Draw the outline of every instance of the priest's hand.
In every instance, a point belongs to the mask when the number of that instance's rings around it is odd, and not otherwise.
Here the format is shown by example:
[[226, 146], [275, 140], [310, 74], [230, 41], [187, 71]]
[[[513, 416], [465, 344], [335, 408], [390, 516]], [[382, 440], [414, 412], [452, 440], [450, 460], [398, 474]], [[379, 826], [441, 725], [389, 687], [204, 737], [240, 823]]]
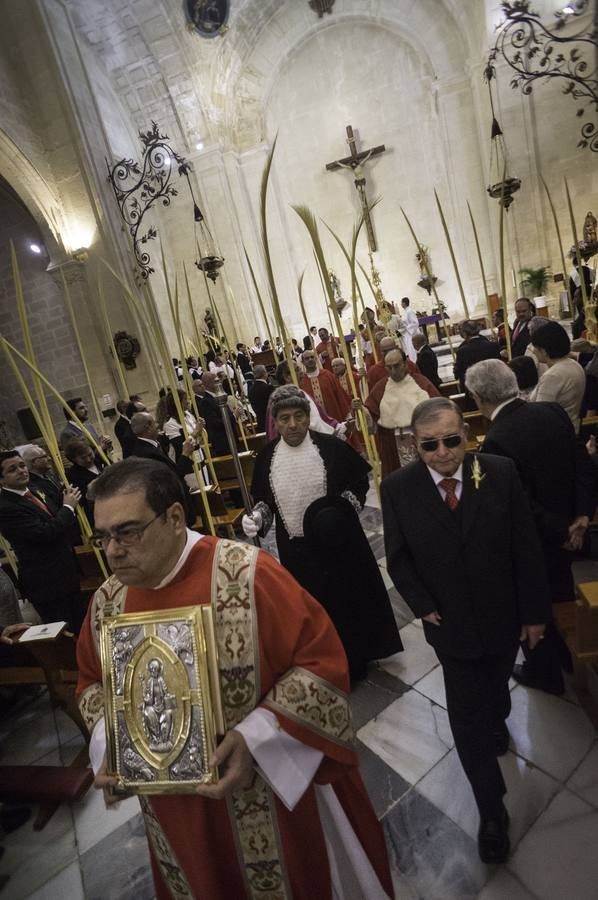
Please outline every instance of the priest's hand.
[[351, 402], [351, 408], [353, 411], [357, 411], [361, 409], [363, 409], [363, 402], [359, 399], [353, 399]]
[[106, 760], [104, 756], [104, 760], [94, 779], [94, 789], [103, 791], [105, 806], [108, 808], [120, 802], [127, 795], [123, 794], [117, 794], [114, 789], [118, 783], [118, 779], [116, 776], [107, 774], [107, 769]]
[[521, 630], [520, 641], [527, 641], [530, 650], [533, 650], [540, 640], [544, 639], [545, 624], [541, 624], [537, 625], [523, 625]]
[[250, 787], [254, 777], [254, 761], [243, 736], [239, 731], [233, 730], [227, 733], [214, 752], [210, 760], [210, 766], [218, 766], [220, 770], [220, 779], [217, 785], [201, 785], [196, 788], [196, 792], [201, 796], [210, 799], [223, 799], [238, 789]]
[[422, 617], [422, 620], [434, 625], [439, 626], [442, 621], [442, 617], [435, 611], [431, 613]]

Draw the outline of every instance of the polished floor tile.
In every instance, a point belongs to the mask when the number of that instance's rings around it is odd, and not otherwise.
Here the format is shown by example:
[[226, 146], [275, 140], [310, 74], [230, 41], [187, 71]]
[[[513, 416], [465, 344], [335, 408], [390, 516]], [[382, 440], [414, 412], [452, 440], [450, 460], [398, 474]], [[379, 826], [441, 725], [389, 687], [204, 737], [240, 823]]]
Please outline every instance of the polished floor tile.
[[488, 877], [486, 868], [479, 859], [476, 844], [462, 830], [417, 792], [416, 788], [409, 791], [389, 812], [382, 820], [395, 878], [396, 897], [401, 900], [475, 900]]
[[[29, 900], [85, 900], [81, 871], [78, 860], [69, 865], [53, 878], [51, 879], [31, 894]], [[11, 887], [9, 883], [7, 890]]]
[[446, 712], [412, 690], [396, 700], [371, 721], [358, 731], [357, 737], [408, 782], [414, 785], [454, 746]]
[[378, 756], [358, 740], [356, 741], [356, 751], [358, 756], [360, 773], [377, 816], [380, 819], [412, 786], [399, 775]]
[[542, 900], [595, 900], [598, 895], [598, 811], [567, 790], [563, 790], [557, 795], [548, 808], [524, 837], [507, 865], [525, 886]]
[[[505, 801], [511, 820], [510, 834], [512, 847], [516, 845], [523, 835], [561, 788], [558, 782], [510, 752], [500, 759], [500, 765], [507, 788]], [[453, 749], [418, 783], [417, 790], [467, 833], [472, 839], [476, 839], [479, 823], [479, 816], [471, 788], [464, 773], [455, 749]]]
[[135, 796], [123, 800], [107, 809], [104, 803], [103, 794], [92, 787], [85, 796], [77, 803], [72, 805], [77, 839], [80, 854], [84, 854], [108, 835], [137, 815], [140, 811], [139, 802]]
[[356, 731], [373, 718], [377, 716], [391, 703], [396, 699], [398, 694], [367, 680], [358, 683], [352, 690], [350, 696], [350, 703], [354, 730]]
[[540, 899], [530, 892], [507, 868], [500, 866], [497, 869], [479, 895], [477, 900], [538, 900]]
[[10, 880], [5, 890], [10, 900], [23, 900], [77, 859], [77, 851], [72, 814], [69, 806], [65, 804], [59, 807], [42, 831], [33, 831], [33, 820], [38, 809], [34, 809], [33, 817], [21, 827], [2, 839], [5, 852], [0, 864], [0, 874], [9, 874]]
[[417, 682], [415, 689], [435, 703], [446, 709], [446, 698], [442, 668], [439, 664], [430, 672]]
[[141, 812], [139, 814], [115, 830], [81, 856], [81, 866], [86, 900], [152, 900], [155, 894], [151, 872], [148, 847]]
[[567, 787], [583, 799], [594, 806], [598, 807], [598, 743], [594, 743], [591, 749], [580, 765], [574, 772], [567, 783]]
[[584, 712], [578, 707], [568, 702], [539, 691], [518, 686], [512, 692], [512, 710], [507, 722], [512, 738], [511, 747], [516, 752], [559, 780], [566, 781], [588, 752], [595, 737], [595, 730]]
[[408, 684], [412, 685], [438, 665], [438, 659], [432, 647], [426, 642], [423, 630], [414, 623], [410, 623], [399, 630], [404, 647], [403, 651], [384, 661], [383, 666], [386, 670]]

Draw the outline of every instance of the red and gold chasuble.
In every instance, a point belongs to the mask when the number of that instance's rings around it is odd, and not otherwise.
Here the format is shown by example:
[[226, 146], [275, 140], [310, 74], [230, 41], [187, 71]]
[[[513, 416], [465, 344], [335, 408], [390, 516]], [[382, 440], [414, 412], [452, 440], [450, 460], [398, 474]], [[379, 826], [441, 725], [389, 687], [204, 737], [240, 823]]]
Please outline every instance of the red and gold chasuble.
[[343, 391], [336, 376], [325, 369], [320, 369], [316, 378], [311, 378], [305, 373], [301, 378], [299, 387], [312, 397], [324, 410], [329, 417], [336, 419], [339, 423], [345, 420], [350, 410], [350, 399]]
[[[393, 896], [382, 833], [359, 775], [352, 746], [346, 659], [337, 634], [322, 607], [269, 555], [245, 544], [205, 537], [193, 547], [186, 562], [171, 583], [156, 591], [122, 586], [113, 575], [95, 594], [78, 641], [79, 682], [78, 689], [80, 710], [90, 731], [104, 713], [98, 642], [101, 618], [118, 614], [212, 602], [218, 647], [222, 699], [228, 728], [232, 728], [259, 705], [275, 714], [282, 730], [325, 754], [314, 781], [332, 786], [385, 891]], [[291, 813], [259, 776], [250, 789], [237, 791], [225, 802], [179, 794], [141, 798], [158, 900], [209, 900], [313, 900], [331, 899], [329, 864], [313, 783]]]

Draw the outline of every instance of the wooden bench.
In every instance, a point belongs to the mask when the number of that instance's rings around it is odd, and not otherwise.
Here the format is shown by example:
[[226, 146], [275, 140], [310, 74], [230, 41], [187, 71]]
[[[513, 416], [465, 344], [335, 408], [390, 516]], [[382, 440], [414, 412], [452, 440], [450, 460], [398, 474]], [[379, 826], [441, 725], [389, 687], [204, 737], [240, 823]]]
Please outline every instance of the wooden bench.
[[75, 552], [80, 575], [80, 590], [85, 593], [95, 592], [101, 585], [105, 579], [98, 562], [94, 549], [88, 544], [84, 544], [75, 547]]
[[[268, 441], [266, 432], [259, 432], [255, 434], [246, 433], [246, 437], [248, 449], [256, 453], [266, 445]], [[243, 442], [239, 439], [237, 442], [239, 451], [243, 451], [245, 450]]]
[[[223, 491], [239, 488], [239, 483], [232, 455], [228, 455], [211, 458], [221, 491]], [[253, 476], [256, 454], [252, 449], [238, 454], [244, 478], [249, 489]]]
[[[223, 528], [231, 539], [235, 538], [234, 528], [240, 521], [245, 513], [245, 508], [227, 508], [220, 492], [212, 489], [206, 491], [211, 516], [216, 529]], [[202, 500], [198, 491], [192, 493], [197, 504], [197, 517], [192, 528], [206, 534], [210, 531]]]
[[475, 434], [478, 440], [487, 433], [489, 421], [483, 417], [479, 411], [463, 412], [464, 423], [468, 424], [471, 440]]
[[458, 394], [460, 390], [459, 382], [456, 380], [452, 380], [447, 382], [442, 382], [439, 387], [439, 390], [442, 396], [449, 398], [452, 396], [450, 395]]
[[598, 582], [579, 583], [576, 588], [577, 600], [565, 603], [553, 604], [553, 618], [571, 653], [573, 662], [574, 685], [580, 704], [597, 729], [598, 727], [598, 701], [588, 691], [587, 667], [598, 663]]
[[0, 799], [32, 800], [41, 804], [33, 829], [39, 830], [45, 826], [63, 800], [77, 799], [90, 787], [94, 777], [87, 767], [89, 761], [87, 746], [89, 735], [75, 699], [75, 691], [78, 678], [76, 655], [76, 637], [72, 634], [64, 631], [55, 638], [1, 646], [4, 665], [0, 669], [0, 685], [20, 685], [43, 684], [47, 686], [52, 707], [62, 709], [78, 727], [86, 743], [73, 762], [70, 767], [0, 767]]

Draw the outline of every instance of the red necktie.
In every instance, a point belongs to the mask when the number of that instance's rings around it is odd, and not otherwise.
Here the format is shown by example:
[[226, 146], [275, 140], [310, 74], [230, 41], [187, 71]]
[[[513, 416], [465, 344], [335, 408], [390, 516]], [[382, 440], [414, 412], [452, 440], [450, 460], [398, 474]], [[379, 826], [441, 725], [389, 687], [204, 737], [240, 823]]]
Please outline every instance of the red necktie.
[[46, 505], [28, 489], [25, 494], [25, 498], [29, 500], [35, 504], [44, 511], [47, 515], [52, 515]]
[[458, 480], [454, 478], [443, 478], [438, 484], [445, 492], [445, 502], [451, 511], [455, 511], [459, 504], [459, 500], [456, 494], [456, 487], [458, 483]]

